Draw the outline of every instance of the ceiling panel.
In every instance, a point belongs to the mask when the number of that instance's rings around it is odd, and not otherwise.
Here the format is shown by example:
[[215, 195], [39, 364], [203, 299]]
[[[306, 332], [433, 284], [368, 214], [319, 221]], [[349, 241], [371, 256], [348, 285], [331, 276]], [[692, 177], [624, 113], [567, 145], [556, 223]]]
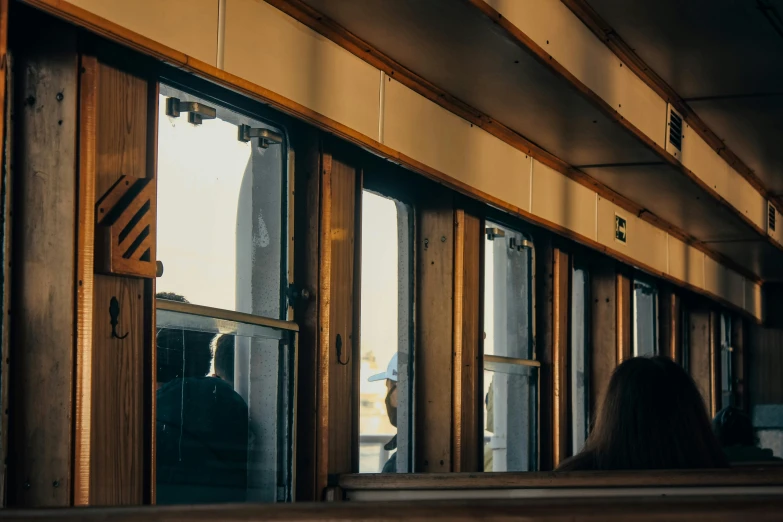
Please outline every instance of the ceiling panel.
[[750, 240], [759, 238], [758, 234], [754, 232], [729, 211], [704, 193], [697, 185], [685, 177], [681, 172], [666, 164], [652, 165], [620, 166], [581, 169], [587, 174], [612, 188], [619, 193], [643, 206], [653, 213], [703, 241]]
[[[681, 96], [687, 98], [783, 92], [783, 37], [778, 33], [754, 0], [587, 0], [598, 13], [637, 54]], [[779, 15], [783, 15], [783, 0], [765, 0]]]
[[658, 161], [657, 155], [599, 110], [572, 86], [552, 72], [529, 53], [511, 41], [490, 21], [467, 3], [450, 0], [304, 0], [307, 4], [328, 16], [406, 67], [465, 102], [516, 131], [572, 165], [628, 163]]
[[690, 105], [707, 125], [723, 139], [729, 148], [735, 152], [759, 177], [768, 189], [775, 193], [783, 194], [783, 95], [778, 96], [768, 96], [712, 99], [700, 101], [691, 101]]
[[713, 242], [706, 244], [709, 248], [728, 257], [757, 274], [764, 280], [778, 282], [783, 281], [783, 262], [780, 261], [782, 252], [767, 241], [740, 241], [738, 242]]

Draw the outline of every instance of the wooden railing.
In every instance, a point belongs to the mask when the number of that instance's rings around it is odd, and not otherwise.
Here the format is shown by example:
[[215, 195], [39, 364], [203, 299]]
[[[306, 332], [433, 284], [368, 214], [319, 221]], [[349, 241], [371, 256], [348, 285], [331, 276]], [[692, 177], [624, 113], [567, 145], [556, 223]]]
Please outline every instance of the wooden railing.
[[353, 521], [392, 521], [396, 520], [419, 521], [447, 520], [460, 522], [481, 520], [570, 522], [617, 522], [621, 521], [646, 522], [666, 520], [681, 521], [691, 520], [725, 522], [743, 521], [764, 522], [781, 520], [783, 512], [783, 497], [734, 496], [730, 497], [591, 498], [574, 499], [564, 503], [562, 499], [466, 500], [395, 503], [356, 502], [308, 504], [106, 508], [75, 508], [51, 510], [5, 511], [0, 514], [4, 520], [15, 521], [47, 520], [121, 522], [169, 522], [189, 520], [202, 521], [322, 521], [344, 520]]

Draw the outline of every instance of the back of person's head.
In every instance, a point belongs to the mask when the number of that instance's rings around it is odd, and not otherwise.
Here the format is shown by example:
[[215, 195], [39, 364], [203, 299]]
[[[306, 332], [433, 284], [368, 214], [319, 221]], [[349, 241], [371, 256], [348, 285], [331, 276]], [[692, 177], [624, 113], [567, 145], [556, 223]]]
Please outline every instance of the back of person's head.
[[627, 360], [618, 366], [612, 375], [603, 404], [599, 410], [593, 430], [589, 437], [584, 450], [592, 460], [592, 468], [602, 470], [714, 468], [727, 466], [726, 459], [712, 431], [703, 400], [693, 380], [681, 367], [666, 357], [657, 356], [652, 358], [638, 357]]
[[735, 407], [729, 406], [718, 412], [712, 422], [713, 430], [722, 447], [741, 446], [756, 446], [757, 440], [751, 419], [743, 412]]
[[163, 383], [182, 377], [205, 377], [209, 372], [212, 360], [212, 351], [211, 344], [214, 334], [206, 332], [167, 328], [158, 330], [156, 342], [157, 346], [157, 381]]
[[214, 365], [216, 375], [223, 380], [232, 385], [234, 384], [235, 339], [233, 335], [225, 334], [219, 337], [216, 343]]

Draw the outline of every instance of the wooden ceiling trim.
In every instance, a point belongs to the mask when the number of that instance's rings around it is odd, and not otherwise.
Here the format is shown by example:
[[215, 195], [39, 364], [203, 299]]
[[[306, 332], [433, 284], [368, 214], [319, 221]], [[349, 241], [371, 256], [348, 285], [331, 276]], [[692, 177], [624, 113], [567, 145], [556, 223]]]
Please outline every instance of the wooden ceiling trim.
[[730, 149], [726, 145], [720, 137], [706, 125], [681, 96], [638, 55], [598, 13], [586, 0], [561, 0], [602, 42], [646, 84], [679, 112], [694, 131], [738, 173], [766, 198], [772, 201], [779, 211], [783, 206], [783, 197], [770, 191], [752, 169], [748, 166]]

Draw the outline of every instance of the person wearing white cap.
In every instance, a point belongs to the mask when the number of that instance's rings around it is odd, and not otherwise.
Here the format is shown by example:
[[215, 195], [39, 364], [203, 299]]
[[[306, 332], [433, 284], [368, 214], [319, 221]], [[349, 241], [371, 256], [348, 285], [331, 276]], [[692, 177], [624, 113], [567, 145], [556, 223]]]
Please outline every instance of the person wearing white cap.
[[[397, 427], [397, 408], [398, 404], [397, 393], [398, 371], [398, 356], [395, 352], [388, 365], [386, 371], [372, 376], [367, 380], [370, 382], [385, 380], [387, 389], [385, 403], [389, 420], [392, 426]], [[382, 473], [396, 473], [396, 458], [397, 454], [396, 451], [383, 466]], [[383, 447], [387, 451], [397, 450], [397, 434]]]

